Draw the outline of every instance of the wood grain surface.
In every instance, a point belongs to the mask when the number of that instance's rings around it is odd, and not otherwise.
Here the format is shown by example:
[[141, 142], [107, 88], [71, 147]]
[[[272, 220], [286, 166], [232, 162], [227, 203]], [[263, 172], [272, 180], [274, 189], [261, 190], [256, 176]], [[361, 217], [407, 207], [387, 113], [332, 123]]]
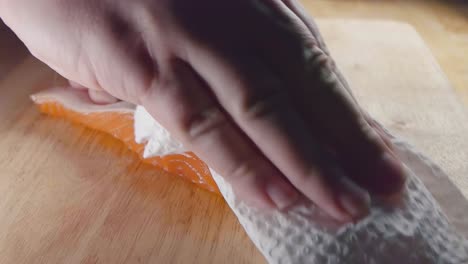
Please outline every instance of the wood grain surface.
[[397, 21], [407, 23], [413, 26], [425, 41], [447, 76], [456, 92], [457, 96], [464, 104], [468, 111], [468, 104], [468, 56], [468, 1], [464, 0], [381, 0], [377, 1], [373, 0], [300, 0], [314, 17], [321, 18], [381, 19]]
[[[61, 82], [49, 69], [32, 58], [28, 58], [0, 80], [0, 173], [0, 263], [264, 263], [263, 259], [246, 236], [233, 215], [221, 199], [190, 184], [143, 165], [122, 145], [109, 137], [63, 121], [39, 115], [27, 96], [38, 89]], [[319, 22], [322, 30], [338, 63], [348, 77], [359, 99], [372, 114], [397, 133], [406, 137], [442, 166], [461, 188], [466, 188], [467, 160], [466, 118], [457, 102], [448, 82], [435, 62], [429, 50], [415, 32], [409, 26], [392, 23], [368, 23], [336, 20]]]

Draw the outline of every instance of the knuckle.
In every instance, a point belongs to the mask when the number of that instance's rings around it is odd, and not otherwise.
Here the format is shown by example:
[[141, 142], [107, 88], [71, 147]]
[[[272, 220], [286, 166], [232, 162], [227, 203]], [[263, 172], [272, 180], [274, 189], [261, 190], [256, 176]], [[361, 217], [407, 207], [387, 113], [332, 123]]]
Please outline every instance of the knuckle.
[[229, 169], [226, 174], [227, 180], [234, 184], [238, 186], [255, 186], [259, 187], [264, 184], [266, 180], [265, 175], [274, 175], [271, 173], [267, 173], [268, 169], [266, 166], [262, 166], [262, 162], [251, 162], [256, 159], [250, 159], [250, 161], [244, 161], [236, 164]]
[[169, 70], [160, 75], [142, 95], [147, 105], [155, 105], [157, 101], [160, 114], [165, 116], [173, 125], [175, 131], [180, 137], [184, 141], [189, 144], [193, 144], [200, 139], [210, 138], [216, 134], [222, 134], [229, 121], [225, 115], [214, 101], [188, 89], [196, 89], [196, 87], [191, 87], [184, 74], [178, 65], [175, 65], [170, 61]]
[[252, 175], [252, 170], [251, 166], [247, 163], [246, 162], [242, 162], [242, 163], [235, 164], [229, 169], [228, 170], [226, 174], [229, 179], [237, 180], [240, 179], [244, 178], [249, 175]]
[[350, 137], [346, 138], [349, 144], [354, 144], [353, 148], [354, 147], [365, 145], [372, 143], [378, 142], [379, 136], [375, 128], [367, 121], [365, 117], [360, 115], [355, 115], [351, 121], [348, 126], [348, 130], [350, 131]]
[[324, 65], [330, 60], [328, 55], [317, 45], [311, 43], [309, 48], [305, 51], [305, 56], [306, 58], [309, 63], [309, 67], [314, 68], [312, 69], [319, 68]]
[[297, 173], [295, 173], [291, 175], [289, 180], [295, 184], [293, 185], [300, 186], [306, 186], [315, 181], [323, 176], [322, 172], [317, 168], [319, 167], [311, 166], [305, 170], [296, 172]]
[[320, 80], [327, 82], [331, 82], [336, 78], [334, 78], [336, 67], [334, 60], [329, 56], [329, 54], [315, 43], [310, 45], [310, 48], [306, 49], [305, 53], [306, 65], [307, 72], [317, 75]]
[[278, 111], [284, 107], [284, 102], [287, 101], [287, 94], [279, 89], [271, 89], [271, 90], [254, 94], [247, 96], [242, 100], [240, 113], [243, 118], [250, 120], [256, 120], [264, 118]]
[[185, 135], [186, 140], [191, 143], [193, 143], [198, 140], [202, 138], [206, 138], [213, 135], [215, 133], [222, 133], [223, 129], [228, 125], [228, 121], [224, 114], [216, 107], [209, 107], [199, 111], [184, 111], [184, 112], [179, 119], [180, 126]]

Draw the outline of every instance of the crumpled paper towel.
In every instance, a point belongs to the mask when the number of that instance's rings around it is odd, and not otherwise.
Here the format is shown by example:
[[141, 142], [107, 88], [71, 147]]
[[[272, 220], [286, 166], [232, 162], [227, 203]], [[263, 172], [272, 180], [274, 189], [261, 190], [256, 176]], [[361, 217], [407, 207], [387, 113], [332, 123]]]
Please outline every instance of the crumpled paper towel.
[[[392, 140], [398, 152], [406, 154], [401, 157], [408, 171], [408, 179], [402, 199], [401, 205], [396, 208], [388, 208], [376, 201], [372, 203], [370, 215], [356, 224], [339, 227], [331, 225], [326, 227], [322, 224], [324, 215], [314, 204], [306, 200], [301, 204], [286, 212], [260, 212], [242, 202], [235, 194], [229, 184], [213, 170], [212, 174], [222, 194], [251, 239], [267, 260], [271, 263], [353, 264], [457, 264], [468, 263], [468, 240], [458, 234], [426, 187], [414, 172], [423, 171], [427, 169], [440, 171], [439, 168], [405, 142], [393, 137]], [[160, 149], [151, 154], [151, 146], [180, 146], [180, 149], [170, 151], [183, 151], [182, 146], [171, 137], [167, 136], [168, 132], [149, 115], [143, 107], [137, 107], [135, 114], [135, 134], [144, 134], [147, 138], [137, 140], [151, 142], [145, 153], [149, 156], [162, 154]], [[166, 135], [159, 137], [159, 133]]]

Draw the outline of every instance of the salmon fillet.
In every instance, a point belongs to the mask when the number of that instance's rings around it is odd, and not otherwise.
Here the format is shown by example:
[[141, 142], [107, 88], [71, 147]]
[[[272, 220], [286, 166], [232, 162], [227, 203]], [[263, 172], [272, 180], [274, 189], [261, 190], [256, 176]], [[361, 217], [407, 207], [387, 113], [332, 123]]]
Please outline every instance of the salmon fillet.
[[31, 97], [42, 113], [52, 116], [66, 119], [72, 122], [80, 124], [92, 129], [103, 132], [123, 142], [127, 147], [138, 155], [143, 162], [192, 182], [198, 186], [211, 192], [219, 194], [219, 190], [206, 164], [192, 152], [187, 152], [180, 154], [173, 154], [162, 156], [147, 158], [143, 156], [145, 145], [136, 143], [134, 133], [134, 117], [135, 106], [126, 102], [119, 102], [114, 104], [104, 105], [97, 105], [92, 102], [85, 91], [61, 87], [56, 87], [41, 92]]

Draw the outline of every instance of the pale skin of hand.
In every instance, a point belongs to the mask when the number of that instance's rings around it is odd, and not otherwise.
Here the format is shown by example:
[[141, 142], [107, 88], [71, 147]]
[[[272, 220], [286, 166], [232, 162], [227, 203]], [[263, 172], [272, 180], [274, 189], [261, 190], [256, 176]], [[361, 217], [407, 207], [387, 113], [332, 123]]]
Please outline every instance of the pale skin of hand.
[[306, 17], [301, 6], [293, 0], [83, 0], [0, 0], [0, 15], [26, 45], [31, 53], [72, 82], [90, 89], [90, 96], [97, 101], [110, 102], [116, 98], [144, 106], [153, 116], [187, 147], [195, 152], [230, 183], [238, 196], [248, 203], [262, 209], [286, 209], [294, 205], [300, 197], [311, 200], [336, 220], [345, 222], [357, 219], [365, 215], [368, 209], [369, 194], [385, 197], [399, 192], [404, 184], [402, 165], [392, 153], [390, 145], [384, 136], [351, 96], [349, 87], [335, 66], [312, 20]]

